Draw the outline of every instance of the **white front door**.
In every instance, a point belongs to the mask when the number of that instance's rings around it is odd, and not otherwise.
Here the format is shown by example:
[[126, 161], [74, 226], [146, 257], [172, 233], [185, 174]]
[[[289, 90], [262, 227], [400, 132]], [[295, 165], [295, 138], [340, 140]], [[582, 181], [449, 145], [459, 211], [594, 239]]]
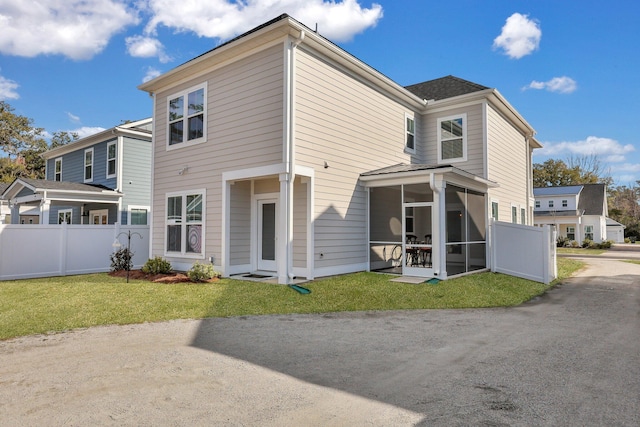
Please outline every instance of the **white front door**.
[[269, 271], [277, 271], [276, 260], [277, 225], [277, 203], [276, 199], [264, 199], [258, 201], [258, 229], [257, 248], [258, 270]]
[[90, 224], [97, 225], [104, 225], [108, 224], [108, 210], [104, 209], [106, 210], [94, 210], [90, 211]]

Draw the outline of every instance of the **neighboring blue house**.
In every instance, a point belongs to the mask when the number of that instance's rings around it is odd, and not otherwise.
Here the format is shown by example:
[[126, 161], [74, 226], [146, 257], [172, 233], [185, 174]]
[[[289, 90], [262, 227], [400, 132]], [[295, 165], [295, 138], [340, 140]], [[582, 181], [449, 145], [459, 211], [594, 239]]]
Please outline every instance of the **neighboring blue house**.
[[152, 141], [152, 118], [117, 126], [43, 153], [46, 164], [46, 180], [18, 178], [2, 192], [2, 198], [8, 201], [12, 211], [12, 223], [18, 223], [20, 210], [38, 208], [40, 224], [112, 224], [116, 222], [123, 224], [147, 224], [150, 209]]

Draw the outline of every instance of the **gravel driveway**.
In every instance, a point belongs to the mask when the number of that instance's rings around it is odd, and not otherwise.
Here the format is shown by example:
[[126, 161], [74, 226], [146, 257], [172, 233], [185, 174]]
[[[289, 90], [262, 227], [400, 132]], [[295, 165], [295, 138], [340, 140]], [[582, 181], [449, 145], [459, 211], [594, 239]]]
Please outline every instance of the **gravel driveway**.
[[513, 309], [433, 310], [245, 317], [92, 328], [54, 335], [28, 337], [0, 342], [0, 426], [166, 425], [171, 426], [391, 426], [513, 425], [574, 426], [599, 425], [639, 426], [640, 418], [640, 266], [611, 259], [589, 259], [589, 268], [539, 299]]

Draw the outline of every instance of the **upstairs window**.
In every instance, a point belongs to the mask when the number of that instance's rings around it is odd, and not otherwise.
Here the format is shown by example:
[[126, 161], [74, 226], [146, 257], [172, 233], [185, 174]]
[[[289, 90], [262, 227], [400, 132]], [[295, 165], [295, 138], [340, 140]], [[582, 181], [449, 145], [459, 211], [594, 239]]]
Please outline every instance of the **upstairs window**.
[[548, 203], [548, 207], [551, 208], [555, 207], [554, 206], [554, 201], [552, 200], [551, 199]]
[[498, 202], [494, 201], [492, 201], [491, 208], [492, 206], [492, 210], [491, 214], [493, 219], [497, 221], [499, 218], [499, 206]]
[[516, 224], [518, 222], [517, 219], [517, 208], [516, 206], [512, 206], [511, 211], [512, 209], [512, 223]]
[[56, 158], [54, 162], [54, 181], [62, 181], [62, 158]]
[[169, 97], [168, 100], [168, 120], [169, 124], [168, 135], [168, 145], [171, 147], [176, 146], [180, 146], [185, 143], [191, 143], [204, 142], [206, 139], [206, 84]]
[[540, 208], [541, 206], [541, 202], [538, 200], [536, 200], [535, 203], [535, 208]]
[[454, 116], [438, 119], [438, 159], [439, 163], [447, 163], [467, 161], [466, 114], [458, 116]]
[[521, 208], [521, 224], [526, 225], [526, 210], [523, 208]]
[[406, 115], [405, 120], [405, 130], [406, 138], [405, 145], [406, 149], [412, 152], [415, 152], [415, 122], [413, 117]]
[[564, 208], [568, 207], [568, 201], [566, 200], [562, 200], [562, 207], [566, 207]]
[[117, 151], [117, 147], [116, 142], [112, 142], [107, 145], [107, 178], [112, 178], [116, 176], [116, 167]]
[[93, 181], [93, 156], [94, 150], [91, 148], [84, 151], [84, 182], [89, 182]]

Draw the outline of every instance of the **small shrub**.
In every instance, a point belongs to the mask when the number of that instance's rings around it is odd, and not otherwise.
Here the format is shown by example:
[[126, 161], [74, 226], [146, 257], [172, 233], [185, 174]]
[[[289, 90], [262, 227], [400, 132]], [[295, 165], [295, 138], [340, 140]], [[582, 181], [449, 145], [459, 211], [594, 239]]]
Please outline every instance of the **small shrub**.
[[557, 242], [557, 247], [561, 248], [564, 247], [569, 247], [570, 241], [567, 237], [563, 236], [558, 236], [556, 240]]
[[613, 244], [613, 242], [612, 240], [608, 240], [598, 244], [598, 249], [610, 249]]
[[594, 242], [592, 240], [588, 239], [584, 239], [582, 243], [582, 247], [585, 248], [593, 248], [593, 246]]
[[132, 261], [133, 254], [128, 248], [124, 247], [110, 255], [111, 263], [110, 267], [112, 272], [126, 270], [131, 270], [132, 266], [133, 266]]
[[631, 239], [627, 237], [628, 238], [624, 238], [624, 243], [631, 243]]
[[170, 262], [160, 257], [157, 256], [152, 259], [149, 259], [142, 268], [142, 272], [146, 274], [167, 274], [171, 272], [172, 268]]
[[577, 241], [573, 240], [571, 241], [570, 242], [570, 247], [573, 248], [580, 248], [580, 244]]
[[187, 275], [192, 282], [202, 282], [220, 276], [220, 273], [216, 272], [212, 264], [204, 264], [196, 261], [191, 268], [187, 273]]

